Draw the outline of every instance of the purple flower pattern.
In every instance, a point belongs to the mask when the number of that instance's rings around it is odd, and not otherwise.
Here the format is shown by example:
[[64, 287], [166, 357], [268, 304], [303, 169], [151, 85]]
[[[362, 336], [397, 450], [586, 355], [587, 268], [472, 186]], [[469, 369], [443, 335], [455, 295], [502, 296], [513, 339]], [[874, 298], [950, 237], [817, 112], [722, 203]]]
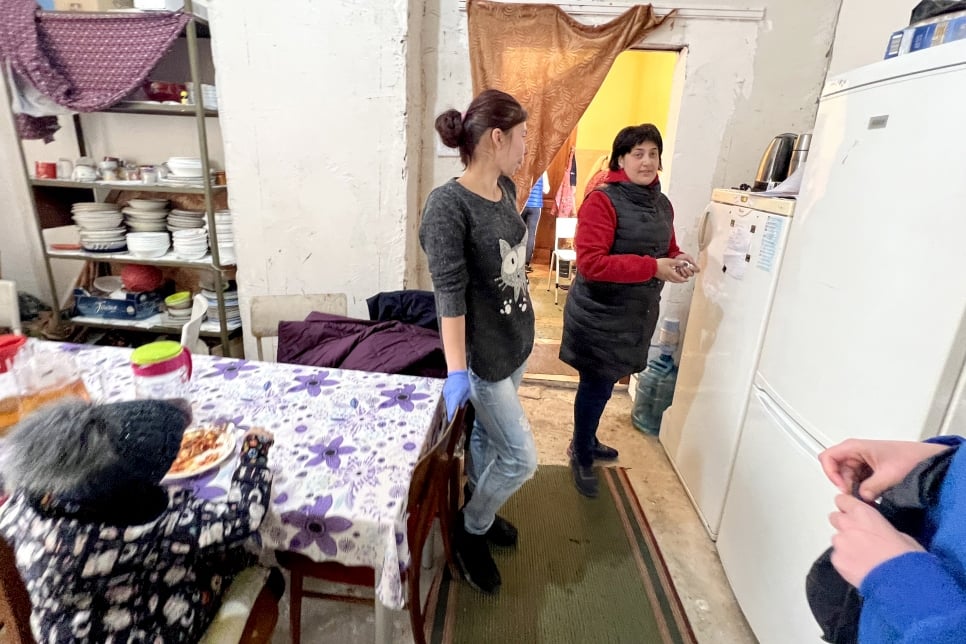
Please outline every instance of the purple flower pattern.
[[314, 467], [319, 465], [324, 461], [329, 468], [334, 470], [339, 468], [341, 464], [341, 456], [350, 454], [356, 451], [355, 447], [342, 445], [344, 438], [343, 436], [338, 436], [327, 445], [323, 443], [315, 445], [309, 447], [309, 450], [318, 455], [304, 464], [308, 467]]
[[257, 370], [258, 366], [250, 364], [248, 360], [225, 360], [227, 361], [217, 362], [212, 365], [214, 370], [207, 377], [215, 377], [220, 376], [229, 381], [236, 379], [242, 372], [246, 371]]
[[333, 497], [329, 495], [318, 498], [314, 504], [304, 506], [297, 511], [286, 512], [281, 515], [282, 523], [295, 526], [298, 530], [297, 534], [291, 539], [289, 547], [298, 550], [305, 550], [315, 543], [326, 556], [332, 557], [337, 554], [338, 548], [333, 534], [344, 532], [352, 528], [352, 522], [342, 517], [325, 517], [326, 513], [330, 510], [333, 504]]
[[391, 390], [379, 392], [383, 395], [390, 398], [379, 405], [379, 409], [386, 409], [397, 406], [408, 412], [412, 412], [415, 408], [413, 402], [429, 398], [429, 394], [415, 393], [416, 384], [408, 384], [401, 387]]
[[331, 380], [327, 378], [329, 371], [320, 371], [314, 374], [297, 376], [294, 378], [299, 384], [294, 386], [288, 390], [288, 393], [293, 393], [303, 391], [307, 392], [310, 396], [315, 397], [320, 395], [322, 387], [329, 387], [338, 384], [339, 380]]

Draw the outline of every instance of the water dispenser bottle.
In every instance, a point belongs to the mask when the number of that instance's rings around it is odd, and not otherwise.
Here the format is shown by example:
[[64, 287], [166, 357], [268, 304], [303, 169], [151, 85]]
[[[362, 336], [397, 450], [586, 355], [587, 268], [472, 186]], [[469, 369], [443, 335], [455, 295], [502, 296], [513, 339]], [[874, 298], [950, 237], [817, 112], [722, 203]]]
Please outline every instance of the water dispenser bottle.
[[646, 368], [639, 376], [632, 417], [632, 424], [640, 431], [654, 435], [658, 434], [663, 414], [672, 402], [678, 369], [673, 360], [673, 354], [676, 349], [679, 336], [679, 320], [672, 318], [667, 318], [663, 321], [658, 341], [660, 353], [658, 358], [649, 361]]

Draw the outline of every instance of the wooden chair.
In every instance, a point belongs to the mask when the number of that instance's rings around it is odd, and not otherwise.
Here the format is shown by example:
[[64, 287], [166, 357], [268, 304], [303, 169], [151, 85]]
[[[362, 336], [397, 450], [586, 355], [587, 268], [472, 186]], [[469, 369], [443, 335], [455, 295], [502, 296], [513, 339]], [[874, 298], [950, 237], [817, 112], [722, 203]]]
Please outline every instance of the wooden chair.
[[251, 298], [250, 325], [251, 332], [256, 341], [258, 361], [263, 361], [263, 338], [278, 336], [278, 326], [281, 321], [300, 321], [315, 311], [345, 316], [347, 312], [347, 299], [345, 294], [331, 294], [284, 295], [268, 296], [255, 296]]
[[[446, 561], [452, 575], [457, 575], [451, 540], [451, 527], [457, 508], [461, 475], [456, 449], [466, 427], [472, 425], [474, 413], [471, 406], [467, 405], [459, 409], [454, 418], [420, 458], [415, 468], [408, 496], [407, 536], [412, 560], [404, 576], [408, 590], [408, 610], [415, 644], [425, 644], [426, 611], [420, 602], [420, 575], [424, 547], [432, 529], [434, 520], [439, 517]], [[276, 552], [278, 562], [290, 571], [290, 627], [293, 644], [301, 644], [301, 610], [303, 597], [371, 604], [371, 598], [304, 590], [304, 578], [308, 577], [345, 585], [368, 587], [375, 587], [375, 569], [368, 567], [352, 567], [333, 562], [315, 562], [302, 555], [290, 552]], [[441, 403], [438, 413], [438, 426], [444, 427], [445, 409]]]
[[15, 566], [15, 559], [13, 550], [4, 540], [0, 538], [0, 642], [7, 644], [34, 644], [29, 624], [31, 609], [30, 599], [26, 588]]
[[[15, 556], [13, 550], [5, 540], [0, 539], [0, 644], [35, 644], [30, 625], [31, 604], [27, 590], [15, 566]], [[273, 630], [278, 617], [278, 599], [266, 585], [255, 600], [240, 638], [237, 644], [268, 644], [271, 640]]]

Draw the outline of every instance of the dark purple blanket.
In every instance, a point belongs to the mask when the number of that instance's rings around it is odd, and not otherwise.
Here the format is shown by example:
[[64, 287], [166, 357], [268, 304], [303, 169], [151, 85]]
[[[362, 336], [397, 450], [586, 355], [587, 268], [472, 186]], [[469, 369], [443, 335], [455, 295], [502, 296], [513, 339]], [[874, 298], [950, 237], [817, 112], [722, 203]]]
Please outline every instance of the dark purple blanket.
[[446, 376], [446, 363], [438, 333], [424, 328], [395, 321], [370, 321], [317, 312], [313, 312], [302, 322], [286, 321], [279, 323], [278, 361], [285, 363], [442, 378]]

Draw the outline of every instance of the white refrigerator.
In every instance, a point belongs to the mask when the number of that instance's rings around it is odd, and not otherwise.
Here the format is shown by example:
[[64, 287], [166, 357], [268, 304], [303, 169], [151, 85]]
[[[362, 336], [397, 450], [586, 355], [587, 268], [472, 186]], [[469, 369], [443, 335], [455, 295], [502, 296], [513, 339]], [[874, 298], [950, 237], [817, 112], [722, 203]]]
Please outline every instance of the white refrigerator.
[[821, 450], [850, 437], [917, 440], [942, 433], [966, 433], [963, 405], [966, 351], [966, 279], [963, 255], [966, 233], [966, 126], [960, 107], [966, 103], [966, 40], [873, 64], [830, 80], [823, 91], [809, 155], [725, 503], [717, 545], [724, 568], [744, 614], [762, 644], [819, 642], [819, 632], [807, 605], [804, 580], [811, 563], [828, 545], [832, 530], [827, 521], [835, 492], [822, 473], [816, 457]]
[[712, 539], [717, 535], [727, 487], [768, 317], [795, 204], [793, 199], [760, 196], [753, 193], [731, 190], [715, 190], [699, 229], [699, 268], [685, 332], [673, 402], [663, 416], [659, 437], [670, 460]]

